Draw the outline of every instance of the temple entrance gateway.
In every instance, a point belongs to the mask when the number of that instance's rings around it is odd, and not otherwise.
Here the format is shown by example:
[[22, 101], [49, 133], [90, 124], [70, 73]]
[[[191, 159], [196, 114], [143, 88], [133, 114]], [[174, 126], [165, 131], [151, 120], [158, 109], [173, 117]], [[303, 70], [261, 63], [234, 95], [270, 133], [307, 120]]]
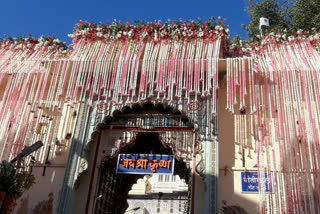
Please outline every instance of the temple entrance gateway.
[[[91, 158], [89, 158], [89, 167], [92, 166], [90, 181], [85, 181], [88, 185], [88, 192], [86, 209], [86, 213], [127, 213], [128, 210], [131, 213], [193, 213], [196, 184], [195, 180], [196, 174], [196, 158], [197, 134], [194, 130], [194, 125], [179, 111], [175, 111], [170, 107], [165, 107], [161, 105], [154, 106], [152, 103], [145, 103], [140, 109], [136, 106], [123, 108], [121, 111], [115, 111], [112, 117], [106, 117], [103, 127], [100, 132], [99, 136], [96, 136], [95, 151], [94, 156], [91, 148]], [[118, 154], [133, 154], [158, 155], [165, 156], [174, 155], [173, 175], [163, 174], [117, 174], [116, 170], [119, 165], [118, 160]], [[203, 180], [198, 178], [197, 182], [203, 183]], [[156, 209], [148, 211], [148, 206]]]

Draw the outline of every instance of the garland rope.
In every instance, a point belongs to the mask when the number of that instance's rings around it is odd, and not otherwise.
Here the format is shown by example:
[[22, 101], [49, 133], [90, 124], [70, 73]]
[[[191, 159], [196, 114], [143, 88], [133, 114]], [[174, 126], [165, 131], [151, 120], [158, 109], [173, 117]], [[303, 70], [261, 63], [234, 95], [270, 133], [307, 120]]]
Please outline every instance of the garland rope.
[[[89, 41], [84, 38], [78, 40], [68, 58], [58, 58], [62, 51], [49, 48], [30, 48], [26, 47], [12, 48], [12, 43], [8, 42], [3, 43], [0, 48], [0, 85], [1, 89], [0, 134], [4, 142], [0, 146], [0, 159], [11, 159], [20, 152], [23, 148], [38, 140], [45, 140], [45, 145], [36, 156], [41, 161], [45, 160], [45, 154], [51, 144], [53, 148], [58, 136], [48, 134], [69, 121], [67, 116], [60, 118], [62, 113], [67, 114], [79, 103], [85, 103], [91, 108], [98, 101], [103, 102], [112, 107], [120, 108], [126, 105], [130, 105], [147, 101], [167, 103], [168, 105], [181, 106], [186, 109], [190, 105], [203, 105], [212, 116], [216, 116], [216, 91], [218, 87], [218, 58], [220, 54], [220, 47], [221, 39], [210, 40], [198, 39], [190, 41], [161, 40], [157, 42], [151, 41], [116, 40], [112, 41]], [[63, 129], [64, 134], [71, 130]], [[63, 107], [67, 105], [67, 110]]]
[[[179, 25], [179, 35], [175, 35], [173, 30], [169, 31], [167, 25], [148, 27], [158, 29], [151, 32], [144, 28], [139, 35], [136, 31], [142, 27], [128, 27], [126, 35], [120, 31], [113, 31], [110, 25], [104, 33], [95, 26], [90, 30], [87, 25], [82, 23], [77, 31], [73, 51], [65, 55], [59, 41], [42, 37], [38, 43], [32, 37], [29, 42], [17, 42], [7, 41], [0, 43], [0, 137], [3, 141], [0, 145], [0, 158], [9, 160], [16, 156], [24, 147], [42, 139], [45, 145], [35, 155], [40, 162], [45, 163], [47, 151], [54, 155], [52, 151], [59, 151], [63, 148], [57, 144], [73, 129], [72, 112], [77, 109], [78, 103], [85, 103], [94, 109], [96, 102], [102, 102], [112, 109], [147, 101], [164, 103], [174, 106], [182, 106], [183, 110], [193, 119], [197, 116], [187, 108], [191, 106], [202, 106], [207, 115], [217, 115], [217, 95], [219, 75], [218, 64], [223, 37], [225, 33], [222, 26], [202, 26], [208, 30], [200, 28], [193, 32], [186, 30]], [[313, 41], [306, 39], [296, 39], [290, 42], [266, 43], [260, 51], [251, 50], [251, 57], [231, 58], [227, 59], [227, 100], [226, 109], [235, 115], [235, 142], [239, 147], [238, 154], [246, 153], [249, 158], [253, 149], [257, 154], [257, 161], [260, 198], [260, 213], [320, 213], [320, 177], [319, 173], [320, 141], [320, 90], [320, 56]], [[270, 181], [270, 195], [266, 191], [266, 180]], [[89, 39], [92, 30], [99, 39]], [[210, 119], [206, 119], [210, 128]], [[50, 146], [56, 148], [49, 151]]]
[[[260, 52], [252, 52], [252, 57], [233, 58], [227, 59], [227, 71], [226, 75], [227, 87], [227, 102], [226, 109], [235, 115], [235, 141], [240, 147], [239, 153], [253, 144], [257, 145], [258, 178], [260, 195], [260, 213], [310, 213], [315, 214], [320, 212], [320, 189], [319, 158], [320, 153], [319, 124], [320, 101], [319, 92], [319, 64], [320, 56], [309, 40], [297, 40], [275, 44], [270, 42]], [[243, 111], [246, 107], [247, 100], [250, 104], [250, 115]], [[255, 128], [250, 124], [249, 119], [254, 119]], [[236, 113], [234, 106], [239, 107], [240, 115]], [[272, 194], [265, 192], [268, 185]], [[247, 88], [250, 96], [246, 101]], [[252, 134], [254, 139], [247, 136]], [[237, 104], [237, 96], [240, 100]], [[266, 180], [270, 181], [267, 185]]]

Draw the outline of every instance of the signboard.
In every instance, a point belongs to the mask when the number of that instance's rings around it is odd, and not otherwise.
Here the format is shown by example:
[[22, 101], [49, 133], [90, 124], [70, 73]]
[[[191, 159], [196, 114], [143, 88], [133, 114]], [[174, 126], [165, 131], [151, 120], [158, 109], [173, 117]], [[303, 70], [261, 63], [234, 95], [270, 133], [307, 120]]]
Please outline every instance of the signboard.
[[147, 117], [131, 117], [119, 118], [119, 125], [121, 125], [127, 127], [144, 127], [148, 128], [159, 127], [189, 127], [190, 123], [189, 125], [188, 121], [184, 118], [179, 117], [175, 118], [167, 117], [155, 116], [151, 117], [145, 116]]
[[174, 166], [174, 156], [172, 155], [162, 155], [142, 154], [119, 154], [118, 158], [117, 167], [117, 173], [124, 174], [173, 174]]
[[[259, 191], [259, 185], [258, 180], [259, 182], [258, 173], [259, 172], [241, 172], [241, 176], [242, 190], [243, 193], [258, 193]], [[267, 173], [265, 173], [265, 177], [264, 178], [260, 178], [260, 182], [265, 184], [265, 192], [270, 192], [270, 182], [269, 177]]]

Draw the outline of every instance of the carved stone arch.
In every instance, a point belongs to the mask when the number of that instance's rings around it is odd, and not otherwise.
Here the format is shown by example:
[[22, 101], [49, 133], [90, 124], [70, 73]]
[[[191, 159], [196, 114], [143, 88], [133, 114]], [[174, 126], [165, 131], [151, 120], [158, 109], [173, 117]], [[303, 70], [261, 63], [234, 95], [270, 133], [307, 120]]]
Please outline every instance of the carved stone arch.
[[[94, 153], [93, 149], [96, 145], [97, 140], [100, 134], [104, 130], [112, 130], [113, 135], [110, 140], [111, 144], [110, 149], [110, 155], [105, 159], [115, 158], [118, 152], [128, 145], [132, 145], [136, 137], [138, 132], [134, 130], [130, 130], [114, 131], [114, 123], [118, 116], [125, 115], [143, 114], [150, 115], [157, 113], [160, 115], [167, 115], [177, 117], [185, 118], [190, 125], [190, 129], [186, 131], [181, 130], [176, 132], [164, 131], [158, 134], [163, 146], [171, 149], [174, 153], [180, 165], [186, 163], [187, 168], [192, 169], [194, 166], [190, 164], [190, 160], [194, 157], [196, 157], [196, 168], [194, 172], [201, 176], [205, 183], [204, 163], [201, 148], [202, 147], [198, 130], [199, 125], [183, 111], [175, 105], [157, 102], [145, 102], [115, 108], [107, 114], [103, 114], [99, 117], [94, 116], [99, 112], [94, 113], [94, 108], [93, 111], [91, 122], [94, 118], [97, 123], [90, 129], [88, 137], [87, 146], [84, 150], [87, 154]], [[196, 147], [197, 154], [192, 154], [192, 146], [178, 146], [181, 141], [180, 139], [184, 136], [188, 139], [185, 141], [191, 140], [197, 142]], [[85, 160], [87, 156], [82, 156], [79, 168], [83, 166], [90, 169], [88, 162], [82, 164], [83, 160]], [[188, 177], [183, 175], [184, 171], [177, 173], [181, 177]], [[86, 171], [85, 170], [78, 169], [79, 174]], [[98, 168], [102, 162], [97, 162]], [[185, 134], [187, 133], [191, 134], [188, 136]], [[186, 148], [182, 150], [178, 148]], [[187, 183], [190, 182], [186, 178]], [[192, 132], [195, 135], [192, 137]], [[99, 196], [93, 195], [97, 197]]]
[[[181, 129], [175, 131], [171, 130], [164, 130], [159, 133], [155, 132], [152, 130], [144, 130], [152, 135], [158, 136], [159, 140], [164, 148], [171, 151], [172, 154], [175, 154], [176, 159], [175, 164], [175, 173], [188, 182], [191, 181], [191, 169], [192, 165], [190, 163], [193, 158], [194, 140], [198, 140], [195, 137], [194, 124], [190, 123], [189, 119], [185, 113], [180, 111], [178, 108], [174, 108], [170, 105], [158, 103], [145, 102], [145, 103], [136, 104], [127, 106], [114, 110], [111, 114], [104, 116], [101, 122], [97, 124], [91, 133], [90, 137], [89, 144], [96, 142], [100, 134], [105, 130], [113, 130], [109, 132], [107, 150], [104, 146], [105, 156], [98, 164], [99, 168], [108, 167], [108, 165], [113, 164], [116, 157], [119, 152], [131, 150], [129, 149], [134, 146], [141, 131], [131, 130], [114, 130], [114, 124], [116, 126], [118, 117], [129, 115], [164, 115], [170, 117], [170, 115], [174, 117], [184, 118], [184, 120], [190, 124], [185, 130]], [[138, 179], [140, 176], [136, 176], [134, 180]]]
[[[93, 149], [96, 145], [97, 139], [102, 131], [103, 130], [111, 128], [116, 115], [123, 114], [130, 114], [138, 112], [144, 109], [148, 109], [148, 105], [152, 106], [152, 109], [163, 114], [170, 113], [168, 114], [184, 117], [193, 125], [192, 131], [198, 133], [202, 130], [210, 131], [210, 127], [205, 129], [201, 128], [201, 118], [194, 119], [197, 115], [195, 117], [191, 117], [184, 111], [185, 107], [181, 109], [181, 104], [168, 103], [164, 103], [153, 101], [146, 101], [148, 102], [125, 105], [117, 105], [111, 104], [105, 108], [108, 110], [100, 112], [95, 108], [89, 109], [83, 108], [84, 115], [80, 119], [82, 126], [78, 130], [76, 136], [79, 136], [80, 144], [74, 144], [78, 151], [74, 150], [72, 154], [81, 154], [75, 163], [70, 157], [70, 162], [68, 165], [68, 170], [74, 168], [74, 176], [65, 177], [65, 181], [61, 195], [66, 195], [65, 197], [61, 197], [59, 204], [59, 210], [67, 209], [68, 205], [65, 201], [69, 198], [75, 197], [70, 186], [74, 186], [78, 176], [88, 168], [90, 169], [90, 165], [86, 160], [89, 153], [94, 153]], [[116, 154], [118, 149], [132, 142], [135, 137], [135, 132], [131, 132], [131, 134], [126, 134], [123, 136], [115, 137], [115, 146], [112, 154]], [[167, 146], [176, 152], [179, 160], [186, 161], [187, 157], [180, 154], [173, 145], [176, 145], [177, 139], [176, 141], [173, 136], [172, 139], [164, 139], [163, 141], [165, 146]], [[203, 162], [202, 151], [199, 151], [200, 146], [200, 134], [196, 135], [197, 146], [197, 153], [192, 155], [197, 156], [197, 162]], [[202, 111], [203, 115], [201, 117], [207, 121], [206, 112], [211, 110]], [[203, 169], [195, 171], [201, 175], [205, 174], [200, 172], [205, 168], [201, 167]], [[81, 132], [87, 132], [82, 136]], [[185, 153], [190, 156], [192, 154]], [[90, 121], [90, 125], [85, 125], [89, 123]], [[199, 160], [199, 156], [201, 156]]]
[[[153, 106], [153, 110], [155, 110], [161, 114], [169, 114], [180, 115], [188, 117], [191, 122], [195, 124], [198, 120], [197, 116], [197, 112], [203, 111], [202, 106], [203, 106], [202, 102], [206, 102], [205, 101], [194, 103], [189, 104], [169, 102], [164, 102], [156, 100], [147, 100], [143, 102], [117, 105], [108, 103], [104, 101], [97, 103], [96, 108], [98, 113], [101, 113], [107, 116], [113, 116], [118, 113], [130, 113], [128, 112], [137, 113], [141, 113], [142, 108], [148, 109], [148, 107]], [[207, 112], [202, 112], [205, 114]]]
[[[197, 125], [192, 122], [185, 112], [179, 110], [176, 105], [157, 102], [155, 103], [148, 101], [146, 102], [133, 104], [131, 105], [122, 106], [122, 108], [115, 109], [111, 114], [112, 115], [107, 115], [96, 125], [91, 134], [88, 141], [88, 146], [95, 142], [95, 140], [101, 131], [107, 127], [112, 125], [112, 123], [117, 116], [130, 114], [134, 115], [135, 114], [151, 114], [168, 115], [181, 116], [185, 122], [191, 122], [189, 127], [197, 127]], [[187, 141], [194, 140], [190, 136], [186, 136], [187, 132], [179, 132], [171, 133], [166, 132], [165, 134], [161, 134], [160, 137], [162, 139], [162, 143], [166, 146], [170, 147], [175, 153], [177, 155], [178, 159], [182, 159], [191, 160], [191, 152], [190, 148], [185, 148], [185, 150], [188, 154], [184, 157], [181, 153], [183, 151], [176, 151], [177, 143], [179, 139], [179, 134], [180, 136], [180, 140], [183, 136]], [[116, 146], [123, 146], [131, 141], [135, 138], [135, 134], [130, 134], [128, 133], [126, 137], [120, 137], [116, 141]]]
[[[153, 114], [173, 115], [180, 116], [189, 121], [190, 119], [185, 112], [180, 111], [177, 107], [177, 105], [157, 102], [146, 101], [146, 102], [123, 106], [120, 108], [116, 108], [110, 115], [106, 115], [94, 128], [89, 138], [86, 151], [90, 151], [93, 143], [97, 141], [96, 140], [100, 132], [108, 127], [112, 126], [112, 123], [116, 117], [120, 115], [135, 114], [144, 114], [142, 113], [150, 114], [155, 113]], [[186, 162], [188, 166], [192, 157], [192, 149], [189, 142], [194, 140], [190, 135], [191, 132], [178, 131], [180, 132], [165, 132], [162, 134], [160, 134], [160, 139], [164, 146], [172, 149], [178, 160]], [[125, 136], [113, 136], [114, 144], [111, 149], [112, 151], [110, 156], [115, 156], [118, 154], [118, 150], [124, 147], [133, 143], [136, 136], [136, 132], [131, 132], [123, 132]], [[197, 148], [197, 152], [200, 156], [200, 160], [197, 164], [196, 170], [199, 175], [204, 178], [204, 172], [205, 168], [203, 158], [204, 160], [202, 147], [200, 139], [200, 135], [197, 135], [196, 144]], [[88, 165], [85, 156], [81, 161], [86, 163], [79, 166], [79, 172], [78, 176], [85, 171], [87, 167], [85, 169], [80, 167]], [[190, 125], [196, 130], [198, 129], [198, 125], [191, 121]], [[183, 142], [182, 138], [184, 138], [188, 145], [182, 145], [179, 149], [177, 145], [179, 145]]]
[[193, 152], [192, 144], [194, 140], [193, 137], [193, 133], [189, 131], [182, 131], [178, 132], [167, 132], [160, 134], [160, 138], [164, 146], [169, 148], [172, 149], [173, 153], [176, 155], [177, 159], [182, 160], [188, 162], [192, 160], [192, 150]]
[[[114, 109], [111, 113], [105, 116], [104, 117], [100, 122], [99, 120], [97, 124], [94, 128], [89, 138], [88, 142], [89, 145], [94, 142], [100, 131], [105, 128], [112, 123], [113, 119], [118, 115], [125, 114], [131, 113], [129, 114], [150, 113], [167, 114], [178, 115], [182, 116], [190, 120], [186, 113], [182, 112], [176, 107], [178, 106], [171, 103], [167, 104], [158, 102], [154, 103], [150, 101], [145, 102], [128, 105], [125, 105]], [[191, 121], [193, 126], [195, 124]]]

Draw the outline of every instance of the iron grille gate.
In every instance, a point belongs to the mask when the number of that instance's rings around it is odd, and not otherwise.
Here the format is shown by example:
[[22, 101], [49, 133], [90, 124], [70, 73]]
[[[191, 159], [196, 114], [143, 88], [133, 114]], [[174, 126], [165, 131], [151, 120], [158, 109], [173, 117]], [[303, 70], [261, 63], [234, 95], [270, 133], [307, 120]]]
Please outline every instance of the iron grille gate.
[[[138, 179], [143, 177], [143, 175], [126, 175], [116, 174], [116, 161], [109, 159], [102, 164], [99, 173], [99, 180], [97, 196], [95, 199], [94, 205], [95, 214], [119, 214], [124, 213], [128, 207], [127, 201], [128, 197], [128, 193], [132, 186]], [[187, 197], [184, 201], [182, 212], [185, 213], [190, 213], [191, 207], [191, 197], [192, 179], [190, 179], [190, 171], [183, 173], [188, 177], [187, 181], [188, 187], [188, 192]]]
[[116, 160], [107, 160], [102, 166], [100, 170], [100, 178], [97, 196], [95, 200], [95, 214], [105, 214], [124, 213], [127, 208], [127, 202], [126, 202], [129, 190], [138, 178], [143, 177], [140, 175], [131, 175], [127, 176], [118, 174], [116, 174]]

